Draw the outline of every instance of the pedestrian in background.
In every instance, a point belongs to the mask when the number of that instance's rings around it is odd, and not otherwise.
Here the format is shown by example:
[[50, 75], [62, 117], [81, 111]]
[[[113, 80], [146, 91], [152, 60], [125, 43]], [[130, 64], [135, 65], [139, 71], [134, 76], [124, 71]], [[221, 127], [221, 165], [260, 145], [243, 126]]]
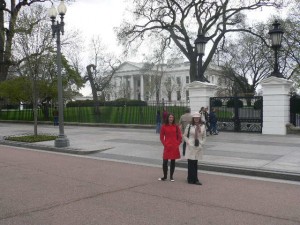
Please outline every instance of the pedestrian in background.
[[206, 134], [208, 137], [211, 131], [209, 120], [209, 115], [208, 108], [207, 106], [204, 110], [205, 123], [206, 127]]
[[166, 107], [164, 107], [163, 110], [163, 123], [165, 123], [167, 119], [168, 115], [168, 112]]
[[192, 120], [191, 124], [186, 127], [183, 137], [187, 144], [186, 159], [187, 157], [188, 163], [188, 175], [187, 180], [189, 184], [191, 184], [202, 185], [198, 178], [198, 160], [201, 160], [203, 155], [203, 145], [205, 141], [206, 137], [206, 130], [205, 125], [203, 121], [201, 121], [201, 114], [198, 112], [196, 112], [192, 114]]
[[217, 117], [215, 108], [212, 108], [211, 112], [209, 114], [209, 120], [211, 128], [210, 132], [211, 136], [212, 134], [217, 135], [218, 135], [217, 126]]
[[57, 109], [57, 108], [56, 106], [52, 112], [53, 119], [54, 125], [55, 126], [59, 125], [59, 121], [58, 116], [59, 118], [59, 113]]
[[[190, 108], [186, 108], [185, 112], [180, 118], [179, 122], [179, 126], [181, 130], [182, 133], [184, 133], [186, 126], [191, 123], [192, 119], [192, 116], [190, 112]], [[186, 143], [187, 142], [183, 141], [182, 150], [182, 155], [185, 156], [186, 147]]]
[[161, 125], [161, 117], [160, 110], [157, 110], [156, 117], [156, 133], [160, 133]]
[[160, 136], [160, 140], [164, 147], [163, 154], [163, 177], [159, 178], [160, 181], [164, 181], [167, 179], [168, 171], [168, 162], [170, 159], [170, 179], [173, 183], [174, 182], [173, 173], [174, 175], [175, 167], [175, 160], [180, 158], [179, 145], [181, 144], [182, 138], [182, 134], [180, 128], [176, 125], [175, 120], [175, 118], [173, 114], [169, 114], [165, 122], [161, 128]]

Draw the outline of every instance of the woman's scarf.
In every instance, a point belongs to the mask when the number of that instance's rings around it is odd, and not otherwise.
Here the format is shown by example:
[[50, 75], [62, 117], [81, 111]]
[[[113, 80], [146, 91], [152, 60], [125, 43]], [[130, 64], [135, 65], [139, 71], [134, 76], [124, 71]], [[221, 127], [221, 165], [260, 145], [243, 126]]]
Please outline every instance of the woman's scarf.
[[194, 125], [196, 126], [195, 130], [195, 139], [198, 139], [198, 136], [200, 132], [200, 124], [199, 123]]

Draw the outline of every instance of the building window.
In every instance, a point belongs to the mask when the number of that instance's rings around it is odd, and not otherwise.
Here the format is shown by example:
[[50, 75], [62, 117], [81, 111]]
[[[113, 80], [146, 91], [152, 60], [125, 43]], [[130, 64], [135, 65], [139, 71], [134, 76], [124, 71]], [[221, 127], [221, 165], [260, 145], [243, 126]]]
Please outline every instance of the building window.
[[214, 83], [215, 79], [214, 80], [214, 76], [211, 76], [211, 83], [215, 84]]
[[180, 101], [181, 99], [181, 91], [177, 91], [177, 101]]
[[186, 82], [187, 84], [191, 82], [190, 81], [189, 76], [186, 76]]
[[187, 89], [186, 94], [186, 99], [188, 102], [189, 98], [189, 91]]
[[177, 85], [181, 85], [181, 81], [180, 77], [176, 77], [176, 79]]

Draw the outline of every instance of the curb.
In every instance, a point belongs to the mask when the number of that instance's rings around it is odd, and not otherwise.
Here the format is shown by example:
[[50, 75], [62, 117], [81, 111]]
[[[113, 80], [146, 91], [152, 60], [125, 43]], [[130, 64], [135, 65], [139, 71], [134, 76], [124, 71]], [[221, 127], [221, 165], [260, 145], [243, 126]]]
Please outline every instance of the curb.
[[0, 144], [4, 145], [17, 147], [28, 148], [37, 150], [41, 150], [55, 152], [65, 153], [81, 155], [85, 155], [103, 151], [110, 149], [111, 148], [107, 148], [96, 150], [82, 150], [74, 148], [65, 147], [61, 148], [54, 147], [43, 145], [37, 145], [29, 143], [18, 142], [12, 141], [2, 140], [1, 139]]
[[[277, 179], [293, 181], [300, 181], [300, 173], [292, 173], [280, 171], [265, 170], [261, 170], [252, 168], [240, 167], [236, 167], [224, 165], [213, 164], [199, 163], [197, 168], [201, 170], [208, 171], [226, 173], [233, 174], [250, 176]], [[179, 161], [181, 162], [176, 162], [176, 165], [181, 168], [187, 168], [187, 162], [185, 162]]]
[[[199, 163], [198, 168], [199, 170], [217, 172], [232, 174], [259, 177], [269, 178], [276, 179], [294, 181], [300, 181], [300, 173], [292, 173], [280, 171], [265, 170], [261, 170], [252, 168], [240, 167], [217, 164]], [[43, 145], [36, 145], [29, 143], [1, 140], [0, 144], [4, 145], [11, 146], [41, 150], [47, 151], [64, 153], [80, 155], [86, 155], [107, 150], [112, 148], [105, 148], [97, 150], [83, 150], [72, 148], [60, 148]], [[177, 167], [187, 169], [187, 161], [177, 161], [176, 164]]]

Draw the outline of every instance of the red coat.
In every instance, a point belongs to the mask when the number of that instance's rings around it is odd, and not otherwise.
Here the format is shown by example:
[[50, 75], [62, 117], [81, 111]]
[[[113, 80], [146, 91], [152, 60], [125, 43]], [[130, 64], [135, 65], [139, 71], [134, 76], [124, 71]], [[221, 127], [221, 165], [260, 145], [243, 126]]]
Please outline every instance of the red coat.
[[178, 159], [180, 158], [179, 145], [181, 144], [182, 138], [182, 134], [180, 128], [176, 125], [165, 125], [165, 124], [161, 127], [160, 138], [161, 142], [163, 145], [164, 146], [163, 159]]

